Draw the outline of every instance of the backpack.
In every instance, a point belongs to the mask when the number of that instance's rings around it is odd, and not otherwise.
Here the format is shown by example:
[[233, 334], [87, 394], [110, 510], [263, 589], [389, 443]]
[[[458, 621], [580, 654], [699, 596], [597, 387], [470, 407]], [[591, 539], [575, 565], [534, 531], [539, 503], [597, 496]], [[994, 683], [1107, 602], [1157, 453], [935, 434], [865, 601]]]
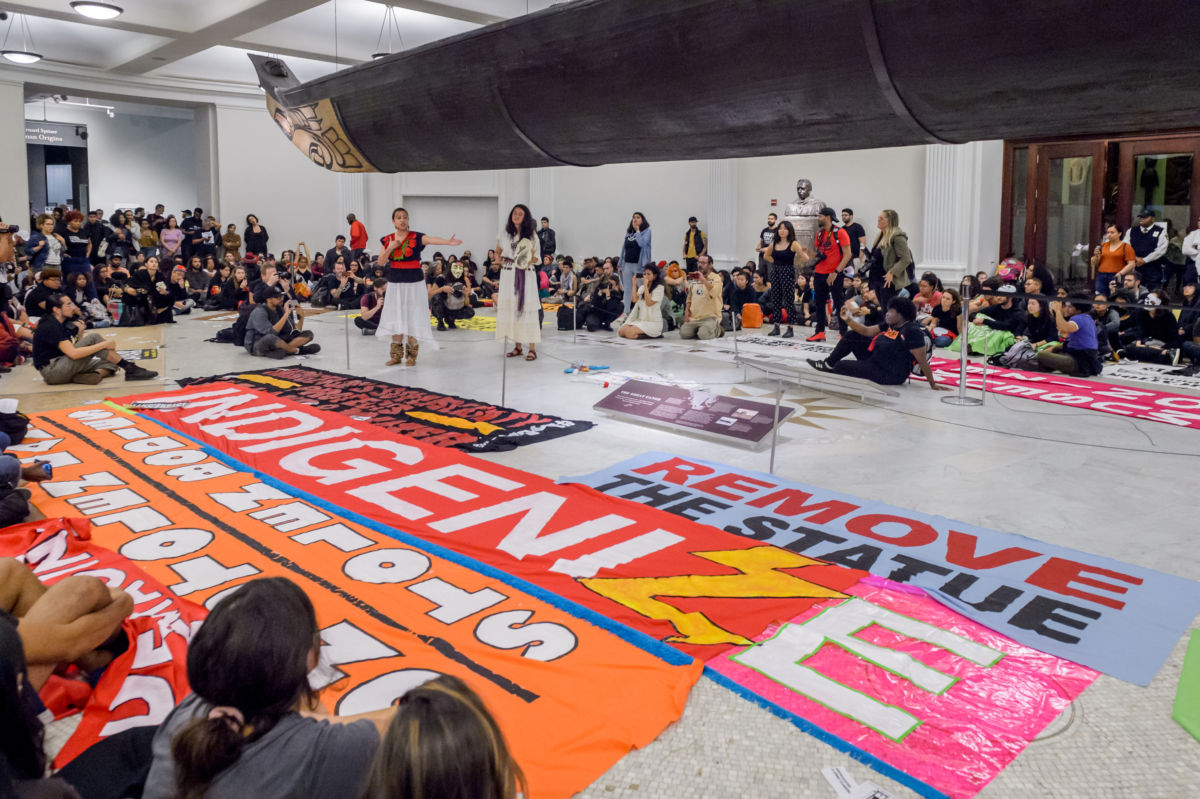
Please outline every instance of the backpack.
[[[231, 330], [232, 343], [239, 347], [244, 346], [244, 340], [249, 316], [255, 306], [248, 302], [243, 302], [241, 306], [238, 310], [238, 318], [228, 330]], [[218, 331], [218, 338], [220, 338], [223, 331]]]
[[1030, 342], [1026, 340], [1020, 340], [1015, 343], [1003, 353], [992, 357], [988, 361], [996, 365], [1012, 369], [1037, 370], [1037, 364], [1036, 351]]
[[573, 308], [564, 303], [557, 309], [557, 329], [561, 331], [572, 330], [574, 326], [575, 317], [575, 313]]

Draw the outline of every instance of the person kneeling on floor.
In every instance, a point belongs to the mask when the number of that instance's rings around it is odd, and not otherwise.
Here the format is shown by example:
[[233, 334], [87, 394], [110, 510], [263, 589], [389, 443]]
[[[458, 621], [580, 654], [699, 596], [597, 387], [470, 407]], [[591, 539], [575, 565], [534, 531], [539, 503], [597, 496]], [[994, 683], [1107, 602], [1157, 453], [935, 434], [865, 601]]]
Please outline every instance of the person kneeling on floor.
[[[889, 302], [882, 324], [866, 325], [859, 322], [845, 305], [839, 314], [851, 330], [840, 341], [828, 360], [809, 359], [809, 364], [820, 371], [867, 379], [883, 385], [901, 385], [909, 379], [915, 361], [933, 390], [950, 390], [948, 386], [936, 383], [927, 358], [924, 332], [916, 321], [916, 307], [912, 300], [904, 297], [895, 297]], [[848, 353], [856, 356], [854, 361], [842, 360]]]
[[51, 313], [43, 316], [35, 330], [33, 340], [33, 353], [34, 365], [48, 385], [72, 383], [94, 385], [121, 369], [125, 371], [126, 380], [146, 380], [157, 377], [157, 372], [145, 369], [123, 358], [116, 350], [116, 344], [95, 332], [84, 333], [85, 326], [80, 316], [80, 310], [68, 296], [56, 293], [49, 301]]
[[702, 254], [697, 258], [700, 269], [700, 278], [692, 281], [688, 294], [684, 321], [679, 330], [681, 339], [712, 339], [724, 335], [721, 325], [721, 318], [723, 302], [723, 277], [713, 269], [712, 259], [708, 254]]
[[303, 330], [303, 317], [298, 315], [293, 323], [293, 311], [296, 306], [294, 301], [285, 298], [284, 292], [276, 286], [268, 286], [261, 290], [262, 301], [256, 305], [248, 317], [244, 342], [245, 349], [252, 355], [277, 359], [283, 359], [292, 355], [303, 355], [314, 354], [320, 351], [320, 345], [312, 343], [313, 333]]

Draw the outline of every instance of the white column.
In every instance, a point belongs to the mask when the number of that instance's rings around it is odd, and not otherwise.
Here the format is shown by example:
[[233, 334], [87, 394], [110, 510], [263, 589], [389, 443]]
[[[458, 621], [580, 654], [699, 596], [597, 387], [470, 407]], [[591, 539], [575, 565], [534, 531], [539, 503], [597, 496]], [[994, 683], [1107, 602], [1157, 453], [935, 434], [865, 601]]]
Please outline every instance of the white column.
[[717, 269], [727, 269], [741, 264], [737, 254], [736, 229], [737, 223], [738, 161], [734, 159], [718, 159], [709, 162], [709, 194], [707, 219], [700, 219], [700, 226], [707, 231], [709, 252]]
[[921, 241], [913, 242], [918, 271], [933, 270], [948, 284], [957, 283], [963, 274], [993, 267], [998, 257], [1003, 144], [999, 140], [955, 145], [927, 145], [926, 150], [924, 201], [924, 227]]
[[[555, 182], [554, 168], [549, 167], [533, 168], [528, 170], [529, 189], [528, 198], [528, 204], [535, 217], [536, 226], [540, 227], [540, 218], [544, 216], [548, 217], [552, 228], [556, 227], [555, 213], [556, 209]], [[561, 242], [557, 251], [564, 252]]]
[[217, 112], [214, 104], [203, 104], [195, 108], [194, 115], [195, 137], [195, 175], [197, 192], [195, 203], [217, 218], [221, 219], [219, 180], [219, 159], [217, 135]]
[[7, 225], [18, 225], [23, 231], [29, 227], [30, 221], [28, 168], [24, 135], [24, 83], [11, 81], [0, 81], [0, 175], [4, 175], [4, 187], [0, 194], [0, 216]]
[[363, 173], [337, 173], [338, 202], [339, 218], [335, 222], [337, 229], [346, 231], [348, 237], [349, 225], [345, 221], [346, 214], [354, 213], [358, 219], [363, 219], [366, 214], [366, 198], [364, 177]]

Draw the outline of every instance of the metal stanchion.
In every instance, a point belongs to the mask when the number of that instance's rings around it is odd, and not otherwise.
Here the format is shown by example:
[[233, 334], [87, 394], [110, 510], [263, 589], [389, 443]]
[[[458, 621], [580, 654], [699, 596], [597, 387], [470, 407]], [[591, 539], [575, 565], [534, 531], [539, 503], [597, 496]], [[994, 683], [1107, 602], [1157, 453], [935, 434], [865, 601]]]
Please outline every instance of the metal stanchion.
[[781, 378], [777, 378], [777, 389], [772, 432], [771, 449], [769, 465], [769, 473], [773, 475], [774, 469], [779, 419], [782, 395], [782, 382]]
[[349, 331], [350, 325], [350, 313], [348, 310], [344, 317], [345, 322], [344, 327], [345, 348], [346, 358], [346, 366], [348, 373], [350, 369], [350, 335]]
[[[941, 401], [948, 404], [963, 406], [978, 406], [983, 404], [983, 399], [966, 396], [968, 357], [969, 344], [967, 332], [969, 328], [969, 307], [970, 291], [969, 284], [962, 284], [962, 316], [960, 324], [960, 361], [958, 393], [954, 396], [942, 397]], [[986, 360], [984, 370], [986, 371]]]
[[507, 358], [508, 346], [508, 341], [507, 337], [504, 337], [504, 343], [502, 353], [502, 384], [501, 405], [506, 406], [506, 377], [508, 357]]

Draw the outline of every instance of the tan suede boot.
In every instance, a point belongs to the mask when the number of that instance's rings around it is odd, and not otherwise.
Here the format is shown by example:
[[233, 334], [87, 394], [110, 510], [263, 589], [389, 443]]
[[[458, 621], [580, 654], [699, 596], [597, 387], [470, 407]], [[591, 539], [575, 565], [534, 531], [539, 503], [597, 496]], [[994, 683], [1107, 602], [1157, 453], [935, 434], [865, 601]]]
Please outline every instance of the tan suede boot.
[[419, 351], [419, 342], [410, 337], [406, 339], [406, 353], [407, 357], [405, 365], [411, 367], [416, 365], [417, 356]]
[[402, 343], [393, 341], [390, 346], [390, 357], [386, 364], [388, 366], [393, 366], [401, 364], [404, 358], [404, 347]]

